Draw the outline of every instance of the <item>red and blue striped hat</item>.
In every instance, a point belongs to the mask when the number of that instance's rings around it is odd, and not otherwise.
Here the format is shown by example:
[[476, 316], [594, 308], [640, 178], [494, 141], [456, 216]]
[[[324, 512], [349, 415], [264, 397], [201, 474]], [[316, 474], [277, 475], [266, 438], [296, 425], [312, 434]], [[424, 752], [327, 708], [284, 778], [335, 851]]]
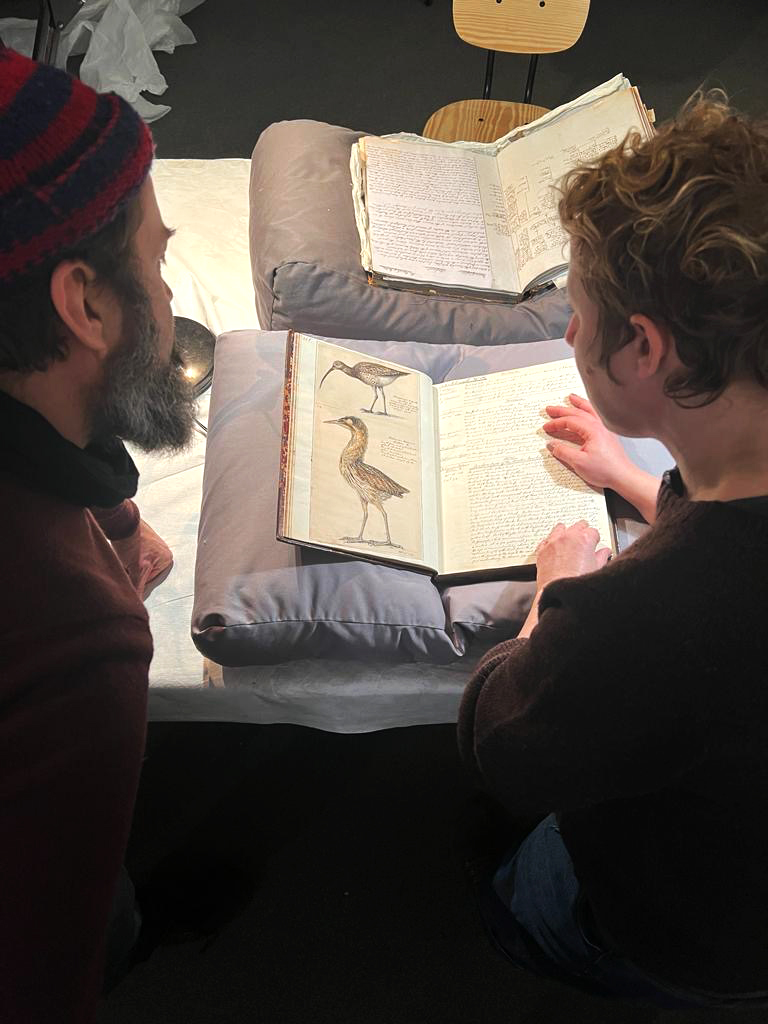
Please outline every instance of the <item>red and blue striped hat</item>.
[[154, 152], [150, 131], [132, 107], [114, 93], [100, 94], [60, 69], [35, 62], [0, 45], [0, 287], [5, 288], [38, 266], [98, 231], [115, 217], [122, 206], [137, 194], [149, 171]]

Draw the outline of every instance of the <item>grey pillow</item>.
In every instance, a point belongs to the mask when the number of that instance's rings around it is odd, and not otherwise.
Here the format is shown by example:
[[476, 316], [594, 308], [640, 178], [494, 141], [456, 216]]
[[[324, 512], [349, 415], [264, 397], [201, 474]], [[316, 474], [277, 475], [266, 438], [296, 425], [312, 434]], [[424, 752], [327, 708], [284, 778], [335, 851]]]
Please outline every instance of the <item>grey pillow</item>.
[[[275, 536], [286, 332], [239, 331], [222, 335], [217, 342], [196, 565], [192, 634], [198, 649], [219, 664], [234, 666], [275, 663], [310, 657], [363, 659], [368, 656], [399, 661], [450, 662], [473, 642], [488, 644], [515, 634], [528, 610], [534, 592], [532, 583], [498, 581], [440, 588], [427, 575], [282, 543]], [[562, 357], [570, 351], [562, 340], [493, 347], [443, 346], [397, 342], [344, 341], [347, 346], [376, 358], [391, 359], [425, 371], [436, 381], [469, 376]]]
[[261, 328], [272, 330], [294, 328], [331, 337], [369, 339], [407, 338], [419, 342], [494, 345], [564, 336], [570, 312], [564, 290], [553, 290], [518, 305], [420, 295], [369, 285], [360, 264], [358, 233], [354, 222], [349, 164], [351, 144], [365, 133], [309, 120], [274, 123], [262, 133], [253, 151], [250, 186], [250, 250], [257, 311]]

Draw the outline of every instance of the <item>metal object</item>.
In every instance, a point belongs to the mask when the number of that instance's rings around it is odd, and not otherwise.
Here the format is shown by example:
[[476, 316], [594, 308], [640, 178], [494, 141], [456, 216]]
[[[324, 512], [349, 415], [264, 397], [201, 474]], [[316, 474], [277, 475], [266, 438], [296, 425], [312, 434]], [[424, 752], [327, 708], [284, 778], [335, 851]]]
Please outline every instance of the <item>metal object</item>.
[[377, 468], [366, 464], [363, 460], [368, 444], [368, 430], [362, 420], [354, 416], [346, 416], [339, 419], [324, 422], [341, 426], [349, 430], [352, 436], [340, 455], [339, 470], [346, 483], [356, 491], [363, 510], [363, 520], [357, 537], [343, 537], [344, 542], [363, 543], [363, 534], [368, 516], [368, 503], [373, 504], [382, 515], [386, 532], [386, 540], [371, 540], [364, 542], [373, 545], [401, 546], [392, 542], [386, 514], [382, 503], [393, 496], [400, 497], [409, 492]]
[[494, 66], [495, 58], [495, 51], [488, 49], [487, 54], [485, 79], [482, 99], [489, 99], [490, 97]]
[[206, 327], [197, 321], [184, 317], [174, 316], [177, 359], [186, 378], [192, 383], [196, 397], [200, 397], [211, 385], [214, 367], [215, 335]]
[[[539, 54], [533, 54], [530, 58], [523, 102], [529, 105], [532, 101], [532, 93]], [[495, 51], [488, 49], [486, 64], [485, 80], [483, 90], [483, 99], [490, 99], [495, 57]]]
[[533, 54], [530, 59], [523, 103], [530, 104], [532, 101], [532, 96], [533, 86], [539, 54]]
[[376, 363], [361, 361], [351, 367], [340, 360], [335, 360], [320, 382], [318, 391], [329, 374], [335, 370], [339, 370], [373, 388], [374, 392], [374, 397], [371, 407], [365, 411], [372, 413], [380, 392], [384, 405], [384, 415], [388, 415], [386, 407], [386, 397], [383, 389], [400, 377], [408, 375], [407, 371], [401, 371]]
[[86, 0], [39, 0], [39, 9], [36, 32], [32, 55], [33, 59], [48, 64], [54, 64], [56, 57], [61, 33], [82, 7]]

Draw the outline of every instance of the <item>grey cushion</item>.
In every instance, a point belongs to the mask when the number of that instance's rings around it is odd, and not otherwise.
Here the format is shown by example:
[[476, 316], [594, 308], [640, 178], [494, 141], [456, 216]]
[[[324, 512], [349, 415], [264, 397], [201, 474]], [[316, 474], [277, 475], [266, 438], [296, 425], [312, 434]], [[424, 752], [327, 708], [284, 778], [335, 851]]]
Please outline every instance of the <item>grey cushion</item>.
[[[199, 533], [192, 630], [197, 647], [216, 662], [229, 666], [275, 663], [310, 657], [363, 659], [367, 656], [403, 661], [450, 662], [476, 641], [483, 646], [515, 634], [531, 603], [533, 584], [498, 581], [440, 588], [427, 575], [281, 543], [275, 539], [277, 492], [286, 332], [240, 331], [222, 335], [217, 344]], [[561, 357], [570, 351], [562, 340], [493, 347], [443, 346], [397, 342], [341, 342], [375, 358], [392, 359], [425, 371], [436, 381], [470, 376]]]
[[274, 123], [261, 134], [252, 156], [250, 192], [250, 242], [252, 270], [260, 327], [273, 330], [293, 328], [333, 337], [383, 340], [398, 338], [421, 342], [490, 345], [563, 337], [570, 313], [564, 290], [554, 290], [517, 305], [419, 295], [369, 285], [360, 264], [360, 245], [353, 212], [349, 163], [351, 146], [363, 133], [310, 120]]

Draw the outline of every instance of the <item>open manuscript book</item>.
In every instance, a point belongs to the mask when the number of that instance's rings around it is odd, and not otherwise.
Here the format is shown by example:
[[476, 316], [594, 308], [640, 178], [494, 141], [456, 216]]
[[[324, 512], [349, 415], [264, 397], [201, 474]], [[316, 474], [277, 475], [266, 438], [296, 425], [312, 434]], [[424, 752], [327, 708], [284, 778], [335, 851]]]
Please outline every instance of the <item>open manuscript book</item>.
[[600, 532], [601, 544], [616, 550], [615, 536], [603, 493], [590, 488], [548, 452], [543, 431], [544, 405], [564, 402], [570, 392], [584, 390], [573, 358], [436, 384], [426, 374], [409, 367], [378, 360], [313, 337], [291, 332], [288, 338], [277, 537], [282, 540], [408, 566], [442, 576], [499, 575], [514, 567], [533, 566], [536, 546], [559, 520], [568, 524], [584, 518]]
[[621, 75], [490, 144], [458, 142], [446, 143], [406, 134], [362, 138], [352, 147], [351, 162], [353, 200], [361, 245], [361, 261], [372, 283], [419, 291], [516, 301], [559, 279], [568, 267], [568, 242], [558, 220], [556, 186], [566, 171], [599, 156], [620, 143], [631, 130], [649, 138], [653, 129], [637, 90]]

